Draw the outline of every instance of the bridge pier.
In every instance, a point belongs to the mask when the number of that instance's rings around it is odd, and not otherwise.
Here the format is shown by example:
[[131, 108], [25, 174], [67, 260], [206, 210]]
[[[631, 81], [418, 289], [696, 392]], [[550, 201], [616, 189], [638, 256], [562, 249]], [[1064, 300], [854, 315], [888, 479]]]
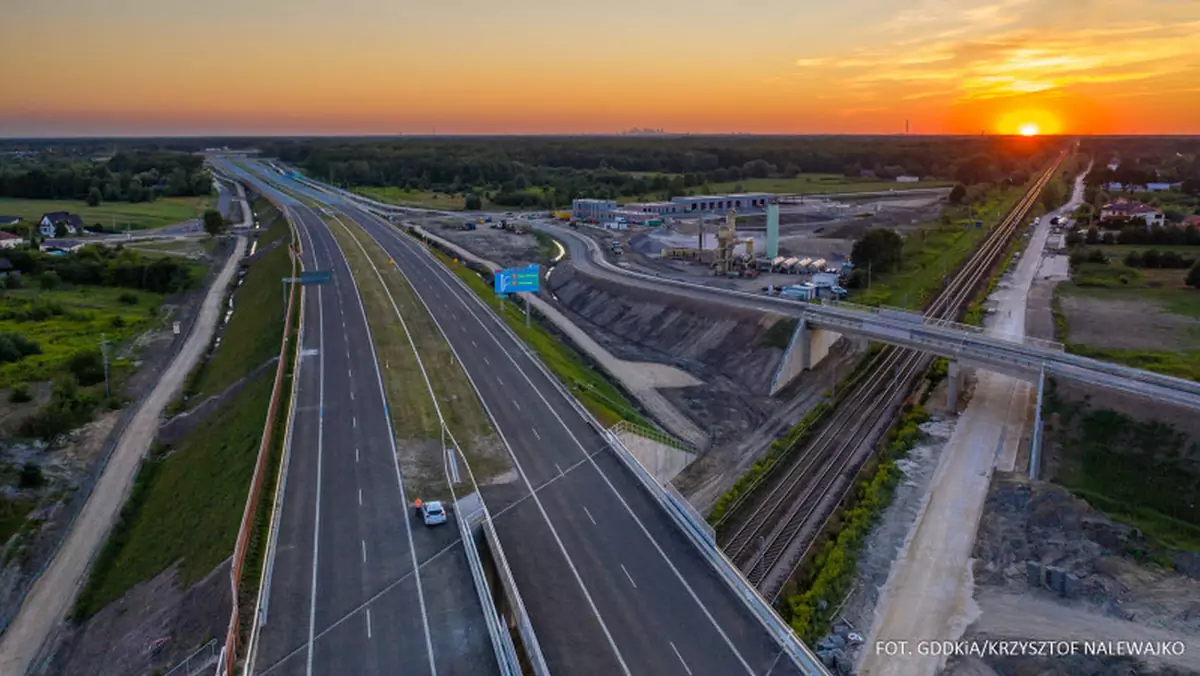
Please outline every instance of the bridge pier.
[[960, 367], [957, 361], [952, 360], [948, 362], [947, 383], [947, 408], [953, 413], [957, 414], [957, 407], [960, 390], [962, 383], [962, 376]]
[[1029, 479], [1034, 480], [1038, 479], [1040, 468], [1040, 457], [1043, 421], [1042, 416], [1045, 376], [1044, 366], [1039, 373], [1034, 425], [1031, 448], [1029, 472]]
[[813, 347], [812, 343], [813, 333], [812, 329], [805, 318], [801, 318], [796, 330], [797, 330], [796, 338], [797, 342], [796, 347], [799, 351], [799, 356], [800, 362], [799, 367], [801, 371], [808, 371], [812, 369], [813, 363]]

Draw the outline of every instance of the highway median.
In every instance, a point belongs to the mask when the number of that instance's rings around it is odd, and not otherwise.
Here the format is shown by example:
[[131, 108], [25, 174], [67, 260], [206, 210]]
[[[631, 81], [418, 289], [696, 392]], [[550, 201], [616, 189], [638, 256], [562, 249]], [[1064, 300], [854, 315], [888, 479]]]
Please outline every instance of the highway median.
[[328, 216], [324, 219], [337, 240], [353, 272], [362, 297], [380, 363], [397, 442], [400, 467], [407, 494], [429, 499], [449, 497], [442, 445], [444, 440], [435, 405], [423, 383], [422, 364], [428, 375], [447, 426], [461, 446], [461, 451], [481, 485], [511, 470], [511, 460], [496, 433], [467, 376], [438, 327], [400, 270], [393, 264], [385, 251], [363, 230], [343, 217]]

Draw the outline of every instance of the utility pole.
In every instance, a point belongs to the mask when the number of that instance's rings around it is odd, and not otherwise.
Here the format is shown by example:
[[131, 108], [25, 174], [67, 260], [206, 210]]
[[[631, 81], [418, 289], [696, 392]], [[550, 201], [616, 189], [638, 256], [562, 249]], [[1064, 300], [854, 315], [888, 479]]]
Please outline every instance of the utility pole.
[[109, 365], [105, 335], [103, 332], [101, 335], [101, 345], [104, 368], [106, 391], [106, 399], [111, 399], [111, 390], [109, 372]]

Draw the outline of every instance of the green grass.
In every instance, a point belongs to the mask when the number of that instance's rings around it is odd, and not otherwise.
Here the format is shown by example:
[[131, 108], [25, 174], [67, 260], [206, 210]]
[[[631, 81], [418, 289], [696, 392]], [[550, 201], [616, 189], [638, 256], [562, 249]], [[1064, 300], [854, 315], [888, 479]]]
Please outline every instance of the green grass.
[[1138, 527], [1152, 538], [1171, 548], [1200, 551], [1200, 487], [1187, 460], [1190, 443], [1186, 435], [1165, 424], [1154, 421], [1138, 421], [1116, 411], [1091, 409], [1081, 403], [1064, 401], [1058, 397], [1053, 379], [1047, 391], [1046, 411], [1058, 415], [1059, 424], [1050, 430], [1060, 449], [1056, 480], [1114, 517]]
[[155, 453], [143, 463], [129, 499], [116, 526], [100, 552], [93, 571], [76, 604], [76, 618], [88, 618], [134, 586], [179, 563], [179, 582], [184, 588], [208, 574], [231, 554], [243, 511], [274, 380], [274, 372], [263, 373], [176, 446], [170, 454]]
[[[488, 480], [510, 469], [507, 456], [497, 452], [502, 447], [487, 415], [466, 374], [440, 330], [401, 271], [389, 263], [389, 255], [364, 230], [343, 218], [342, 224], [330, 218], [330, 225], [349, 261], [362, 294], [378, 356], [388, 367], [383, 374], [397, 438], [440, 439], [440, 426], [409, 339], [396, 316], [398, 310], [418, 351], [449, 429], [459, 443], [477, 480]], [[419, 477], [405, 472], [405, 484], [416, 494], [438, 497], [446, 491], [441, 459], [433, 465], [418, 471]]]
[[[18, 333], [38, 343], [43, 353], [17, 361], [0, 365], [0, 389], [24, 382], [50, 380], [76, 351], [99, 348], [102, 332], [110, 346], [122, 344], [159, 323], [158, 310], [165, 296], [148, 292], [111, 287], [83, 286], [47, 291], [38, 288], [32, 279], [24, 289], [0, 291], [0, 333]], [[25, 321], [12, 318], [27, 316], [27, 311], [43, 307], [55, 313], [39, 321]], [[123, 303], [121, 296], [136, 298], [136, 304]]]
[[271, 358], [278, 356], [282, 337], [284, 314], [284, 302], [281, 278], [292, 276], [293, 268], [288, 251], [291, 233], [286, 219], [277, 217], [259, 238], [260, 250], [276, 240], [282, 243], [252, 264], [234, 295], [234, 313], [224, 332], [221, 343], [208, 361], [199, 366], [189, 379], [188, 393], [200, 399], [218, 393]]
[[949, 223], [942, 221], [924, 226], [906, 235], [900, 270], [881, 273], [873, 271], [870, 289], [854, 290], [851, 301], [869, 305], [885, 305], [915, 309], [923, 307], [941, 287], [943, 277], [952, 275], [984, 239], [990, 230], [1003, 220], [1022, 193], [1021, 187], [991, 192], [981, 204], [975, 205], [973, 213], [975, 218], [984, 222], [985, 228], [974, 228], [965, 209], [957, 209], [950, 213]]
[[36, 505], [36, 500], [29, 499], [25, 500], [16, 500], [0, 495], [0, 545], [4, 544], [15, 534], [19, 531], [25, 522], [28, 515]]
[[1200, 255], [1200, 246], [1176, 245], [1121, 245], [1088, 245], [1088, 249], [1097, 248], [1111, 257], [1117, 256], [1121, 258], [1134, 251], [1141, 253], [1154, 249], [1160, 253], [1173, 252], [1186, 256], [1191, 255], [1192, 257]]
[[733, 193], [740, 185], [740, 192], [755, 192], [813, 194], [827, 194], [886, 191], [892, 190], [899, 191], [924, 188], [948, 187], [954, 184], [944, 181], [922, 181], [915, 183], [848, 178], [837, 174], [814, 174], [800, 174], [793, 178], [753, 178], [714, 184], [709, 186], [715, 194]]
[[383, 202], [405, 206], [444, 210], [463, 210], [465, 206], [465, 198], [460, 195], [451, 195], [429, 191], [411, 190], [389, 186], [387, 187], [356, 187], [351, 190], [357, 193]]
[[165, 226], [200, 217], [213, 198], [205, 197], [177, 197], [161, 198], [153, 202], [135, 203], [119, 202], [103, 203], [93, 208], [82, 201], [68, 200], [43, 200], [8, 198], [0, 198], [0, 214], [21, 217], [26, 223], [37, 224], [44, 213], [55, 211], [67, 211], [80, 215], [86, 226], [99, 224], [109, 228], [115, 224], [120, 230], [127, 226], [133, 229], [144, 229]]
[[[633, 406], [618, 389], [607, 380], [596, 368], [585, 363], [581, 357], [537, 322], [526, 328], [524, 310], [514, 302], [506, 302], [501, 315], [510, 328], [536, 353], [546, 365], [571, 391], [576, 398], [605, 426], [610, 426], [623, 419], [650, 428], [654, 427]], [[477, 273], [439, 250], [434, 249], [434, 254], [492, 308], [496, 308], [495, 295], [491, 285]]]

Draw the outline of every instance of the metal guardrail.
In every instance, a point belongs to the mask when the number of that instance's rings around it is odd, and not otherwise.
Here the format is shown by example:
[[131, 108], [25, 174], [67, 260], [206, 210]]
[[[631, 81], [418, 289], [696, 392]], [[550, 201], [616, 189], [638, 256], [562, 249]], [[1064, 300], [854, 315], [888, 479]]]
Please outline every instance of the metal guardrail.
[[558, 391], [573, 409], [599, 433], [618, 457], [659, 503], [674, 522], [782, 649], [806, 673], [821, 676], [830, 676], [820, 661], [795, 635], [788, 626], [717, 547], [707, 524], [694, 509], [686, 508], [680, 503], [687, 503], [677, 492], [673, 495], [654, 479], [613, 432], [606, 428], [574, 397], [526, 344], [456, 275], [450, 274], [450, 278], [462, 288], [469, 298], [488, 310], [494, 321]]
[[[479, 595], [487, 623], [490, 637], [495, 651], [501, 674], [505, 676], [522, 676], [519, 658], [504, 621], [494, 603], [490, 586], [484, 573], [482, 561], [474, 536], [473, 515], [464, 515], [460, 510], [455, 509], [456, 518], [476, 589]], [[491, 524], [490, 515], [483, 508], [477, 512], [482, 523]], [[489, 532], [485, 526], [484, 533]], [[456, 500], [455, 505], [461, 504]]]
[[661, 444], [689, 453], [695, 453], [696, 449], [691, 445], [668, 434], [658, 430], [642, 426], [622, 419], [610, 428], [615, 433], [623, 432], [642, 437]]
[[187, 657], [180, 663], [166, 672], [163, 676], [194, 676], [203, 672], [213, 665], [221, 662], [222, 651], [218, 648], [218, 640], [214, 638]]

